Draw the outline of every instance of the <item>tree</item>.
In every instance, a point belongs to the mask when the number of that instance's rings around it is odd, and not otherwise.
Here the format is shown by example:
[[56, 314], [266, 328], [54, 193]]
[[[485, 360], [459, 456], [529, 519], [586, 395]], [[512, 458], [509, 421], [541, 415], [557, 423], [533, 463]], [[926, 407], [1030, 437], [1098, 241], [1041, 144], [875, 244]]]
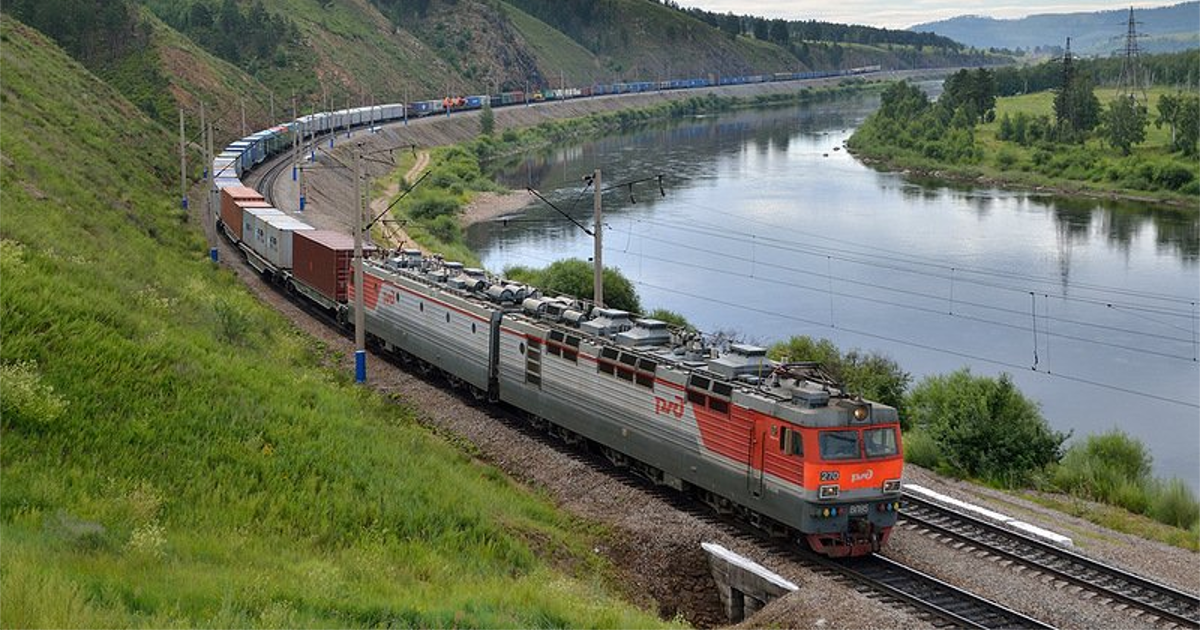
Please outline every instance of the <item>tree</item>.
[[1100, 104], [1094, 93], [1092, 82], [1086, 75], [1077, 73], [1072, 57], [1067, 53], [1062, 63], [1061, 83], [1055, 95], [1053, 105], [1057, 132], [1060, 140], [1068, 142], [1082, 142], [1088, 132], [1095, 128], [1100, 116]]
[[1130, 155], [1132, 146], [1144, 141], [1147, 122], [1147, 114], [1145, 108], [1141, 105], [1131, 96], [1120, 96], [1110, 103], [1103, 117], [1103, 129], [1105, 138], [1112, 147], [1120, 149], [1123, 155]]
[[1179, 99], [1169, 94], [1164, 94], [1160, 96], [1157, 108], [1158, 110], [1158, 115], [1155, 121], [1156, 128], [1161, 128], [1164, 123], [1169, 125], [1171, 136], [1171, 146], [1173, 150], [1176, 146], [1177, 132], [1177, 123], [1179, 111]]
[[1179, 150], [1189, 156], [1196, 156], [1200, 150], [1200, 95], [1190, 94], [1182, 97], [1177, 123], [1179, 136], [1177, 142]]
[[1070, 435], [1050, 429], [1035, 403], [1024, 397], [1014, 385], [1007, 373], [995, 378], [974, 376], [965, 368], [951, 374], [927, 377], [905, 399], [912, 426], [929, 437], [939, 446], [943, 465], [952, 473], [981, 478], [1010, 487], [1028, 482], [1035, 473], [1060, 460], [1062, 444]]
[[480, 126], [481, 134], [485, 136], [490, 136], [494, 133], [495, 123], [494, 115], [490, 103], [490, 98], [485, 97], [480, 117]]
[[788, 46], [790, 39], [790, 35], [787, 21], [782, 19], [776, 19], [771, 21], [769, 33], [769, 39], [774, 43], [781, 46]]
[[739, 16], [732, 13], [726, 13], [721, 18], [720, 25], [721, 31], [732, 39], [741, 34], [741, 20]]
[[[593, 267], [591, 263], [578, 259], [565, 259], [557, 261], [542, 269], [536, 269], [525, 267], [513, 267], [505, 269], [505, 275], [510, 279], [529, 284], [552, 293], [564, 294], [580, 298], [591, 299], [594, 293]], [[641, 313], [640, 300], [631, 282], [615, 269], [605, 268], [603, 272], [603, 287], [606, 306], [635, 313]]]
[[753, 33], [755, 38], [761, 41], [765, 41], [769, 39], [770, 33], [770, 24], [767, 20], [758, 18], [753, 18]]

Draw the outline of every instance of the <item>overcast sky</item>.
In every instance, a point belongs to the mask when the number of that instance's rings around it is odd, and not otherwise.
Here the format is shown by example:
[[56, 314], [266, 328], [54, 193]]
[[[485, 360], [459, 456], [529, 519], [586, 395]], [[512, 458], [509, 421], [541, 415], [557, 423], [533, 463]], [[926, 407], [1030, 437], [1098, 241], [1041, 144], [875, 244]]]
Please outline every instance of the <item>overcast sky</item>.
[[1044, 0], [1040, 2], [1031, 0], [999, 0], [995, 2], [983, 2], [963, 0], [907, 0], [898, 2], [893, 0], [676, 0], [683, 7], [697, 7], [720, 13], [728, 12], [794, 20], [816, 20], [894, 28], [906, 28], [915, 24], [969, 14], [983, 15], [998, 18], [1017, 18], [1032, 14], [1124, 9], [1130, 6], [1139, 7], [1166, 6], [1177, 2], [1149, 1]]

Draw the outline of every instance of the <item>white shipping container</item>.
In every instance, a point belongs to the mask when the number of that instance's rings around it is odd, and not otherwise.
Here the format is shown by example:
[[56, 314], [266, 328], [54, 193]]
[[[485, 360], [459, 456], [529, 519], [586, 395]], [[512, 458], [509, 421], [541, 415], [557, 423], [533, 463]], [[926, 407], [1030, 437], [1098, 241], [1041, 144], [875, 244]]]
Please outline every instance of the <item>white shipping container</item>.
[[247, 208], [243, 210], [242, 220], [243, 224], [242, 231], [242, 241], [256, 253], [266, 260], [266, 229], [265, 222], [268, 217], [286, 217], [285, 213], [275, 208]]
[[313, 230], [312, 226], [292, 217], [284, 215], [266, 217], [264, 221], [266, 236], [265, 249], [259, 252], [265, 259], [278, 269], [291, 269], [293, 265], [293, 232]]

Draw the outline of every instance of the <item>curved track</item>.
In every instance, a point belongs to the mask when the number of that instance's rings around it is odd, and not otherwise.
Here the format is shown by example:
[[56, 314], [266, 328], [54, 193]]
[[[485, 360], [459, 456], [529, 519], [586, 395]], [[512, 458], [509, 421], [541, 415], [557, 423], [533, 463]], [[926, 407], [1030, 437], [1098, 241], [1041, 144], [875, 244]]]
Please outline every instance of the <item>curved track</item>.
[[988, 553], [997, 558], [1020, 563], [1059, 580], [1094, 592], [1108, 599], [1113, 605], [1132, 608], [1144, 614], [1149, 614], [1177, 627], [1200, 628], [1200, 599], [1195, 596], [1085, 557], [1074, 552], [930, 502], [906, 493], [901, 512], [902, 521], [917, 529], [956, 539]]

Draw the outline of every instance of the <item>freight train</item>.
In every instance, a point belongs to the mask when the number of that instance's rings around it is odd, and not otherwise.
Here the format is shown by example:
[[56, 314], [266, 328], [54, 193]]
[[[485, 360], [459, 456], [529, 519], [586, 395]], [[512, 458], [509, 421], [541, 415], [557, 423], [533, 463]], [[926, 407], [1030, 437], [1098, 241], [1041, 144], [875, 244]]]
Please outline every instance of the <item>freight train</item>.
[[[804, 540], [816, 552], [835, 557], [870, 554], [883, 546], [897, 520], [901, 494], [902, 456], [897, 410], [853, 395], [813, 363], [771, 362], [763, 348], [739, 343], [715, 348], [701, 335], [620, 310], [602, 308], [569, 296], [558, 296], [413, 250], [390, 252], [366, 247], [363, 266], [363, 302], [366, 338], [371, 348], [445, 377], [477, 398], [511, 405], [536, 425], [565, 439], [595, 447], [615, 464], [704, 501], [719, 512], [736, 514], [771, 534]], [[329, 312], [341, 326], [351, 327], [354, 306], [353, 239], [348, 235], [316, 229], [269, 205], [257, 191], [241, 185], [242, 174], [288, 144], [287, 133], [304, 123], [299, 120], [249, 136], [229, 146], [212, 164], [215, 188], [220, 191], [219, 229], [259, 272], [296, 296]], [[396, 116], [395, 108], [387, 118], [351, 109], [308, 117], [366, 126]]]

